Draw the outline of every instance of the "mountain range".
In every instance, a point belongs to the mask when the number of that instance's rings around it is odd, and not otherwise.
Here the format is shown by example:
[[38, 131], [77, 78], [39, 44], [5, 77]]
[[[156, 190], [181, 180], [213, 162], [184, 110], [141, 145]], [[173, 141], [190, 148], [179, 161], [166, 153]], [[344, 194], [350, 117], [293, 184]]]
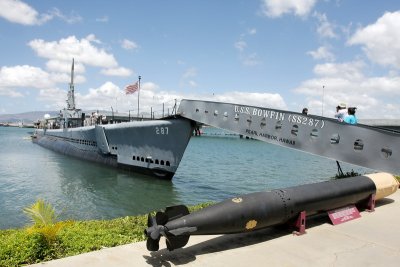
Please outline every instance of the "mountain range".
[[45, 114], [49, 114], [52, 116], [56, 116], [58, 113], [54, 111], [35, 111], [31, 112], [27, 112], [16, 114], [0, 114], [0, 123], [15, 123], [22, 122], [26, 124], [32, 123], [39, 120], [43, 119], [43, 118]]

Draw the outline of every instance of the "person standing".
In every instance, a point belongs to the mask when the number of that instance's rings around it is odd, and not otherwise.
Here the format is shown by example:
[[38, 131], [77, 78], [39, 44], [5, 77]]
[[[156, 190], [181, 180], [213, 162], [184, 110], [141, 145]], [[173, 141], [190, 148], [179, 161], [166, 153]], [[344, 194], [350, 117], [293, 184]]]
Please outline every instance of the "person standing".
[[355, 115], [356, 111], [356, 107], [349, 107], [348, 110], [348, 115], [344, 117], [344, 122], [350, 124], [357, 124], [357, 119]]
[[343, 122], [344, 119], [348, 113], [346, 109], [346, 104], [343, 103], [339, 104], [336, 108], [336, 112], [334, 116], [334, 117], [338, 119], [338, 121]]
[[303, 115], [307, 115], [308, 113], [308, 108], [303, 108], [302, 113]]

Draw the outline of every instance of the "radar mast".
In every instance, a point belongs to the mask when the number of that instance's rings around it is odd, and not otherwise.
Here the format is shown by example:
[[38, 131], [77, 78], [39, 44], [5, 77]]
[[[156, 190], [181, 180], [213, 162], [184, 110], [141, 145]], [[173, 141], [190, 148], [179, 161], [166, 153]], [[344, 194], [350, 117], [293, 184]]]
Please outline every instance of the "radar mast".
[[68, 94], [67, 105], [67, 109], [70, 110], [75, 110], [75, 104], [74, 87], [74, 58], [73, 58], [71, 70], [71, 79], [70, 86]]

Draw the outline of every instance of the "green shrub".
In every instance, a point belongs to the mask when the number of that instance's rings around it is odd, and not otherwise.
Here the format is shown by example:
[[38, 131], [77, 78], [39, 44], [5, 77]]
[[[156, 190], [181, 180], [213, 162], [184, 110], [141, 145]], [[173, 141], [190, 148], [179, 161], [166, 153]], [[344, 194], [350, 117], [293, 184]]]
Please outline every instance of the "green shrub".
[[[110, 247], [147, 240], [143, 230], [147, 227], [147, 215], [142, 215], [138, 216], [129, 216], [110, 220], [72, 221], [61, 222], [45, 225], [38, 225], [30, 227], [26, 229], [0, 230], [0, 266], [20, 266], [26, 264], [31, 264], [83, 253], [101, 249], [105, 247]], [[191, 212], [198, 210], [210, 205], [212, 203], [206, 203], [188, 207]]]
[[5, 231], [0, 231], [0, 266], [19, 266], [23, 264], [31, 264], [40, 262], [47, 259], [50, 259], [49, 255], [50, 251], [45, 238], [43, 235], [38, 233], [30, 234], [25, 231], [21, 230], [7, 230]]

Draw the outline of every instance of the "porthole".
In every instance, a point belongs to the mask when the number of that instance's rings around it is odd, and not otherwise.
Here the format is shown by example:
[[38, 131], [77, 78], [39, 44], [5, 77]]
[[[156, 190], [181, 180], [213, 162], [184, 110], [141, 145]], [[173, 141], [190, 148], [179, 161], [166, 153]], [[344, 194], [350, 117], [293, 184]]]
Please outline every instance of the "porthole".
[[291, 133], [293, 136], [297, 136], [298, 134], [298, 127], [299, 129], [298, 125], [293, 125], [291, 131]]
[[144, 162], [144, 157], [141, 157], [141, 162]]
[[355, 151], [359, 151], [363, 150], [364, 145], [362, 140], [361, 139], [357, 139], [354, 143], [354, 149]]
[[282, 121], [277, 121], [276, 126], [275, 124], [275, 128], [278, 132], [279, 131], [282, 129]]
[[227, 121], [228, 117], [228, 112], [224, 112], [223, 117], [223, 121]]
[[157, 158], [155, 161], [155, 164], [159, 164], [159, 160]]
[[340, 140], [340, 135], [336, 133], [334, 135], [333, 133], [330, 139], [330, 143], [333, 144], [339, 144]]
[[199, 109], [197, 107], [195, 111], [196, 111], [197, 114], [199, 111]]
[[247, 121], [248, 127], [250, 127], [252, 122], [252, 116], [249, 116], [246, 121]]
[[170, 166], [170, 162], [168, 161], [166, 161], [166, 166]]
[[313, 129], [310, 134], [311, 138], [314, 138], [315, 139], [319, 137], [319, 134], [318, 129]]
[[265, 128], [266, 124], [266, 118], [264, 118], [266, 117], [262, 118], [260, 125], [260, 128], [263, 129]]
[[164, 165], [164, 160], [161, 160], [160, 163], [160, 165]]
[[389, 147], [385, 147], [381, 149], [381, 155], [384, 156], [382, 157], [386, 159], [390, 157], [391, 155], [392, 157], [392, 149], [388, 148]]
[[132, 159], [135, 160], [136, 158], [137, 157], [133, 156]]

